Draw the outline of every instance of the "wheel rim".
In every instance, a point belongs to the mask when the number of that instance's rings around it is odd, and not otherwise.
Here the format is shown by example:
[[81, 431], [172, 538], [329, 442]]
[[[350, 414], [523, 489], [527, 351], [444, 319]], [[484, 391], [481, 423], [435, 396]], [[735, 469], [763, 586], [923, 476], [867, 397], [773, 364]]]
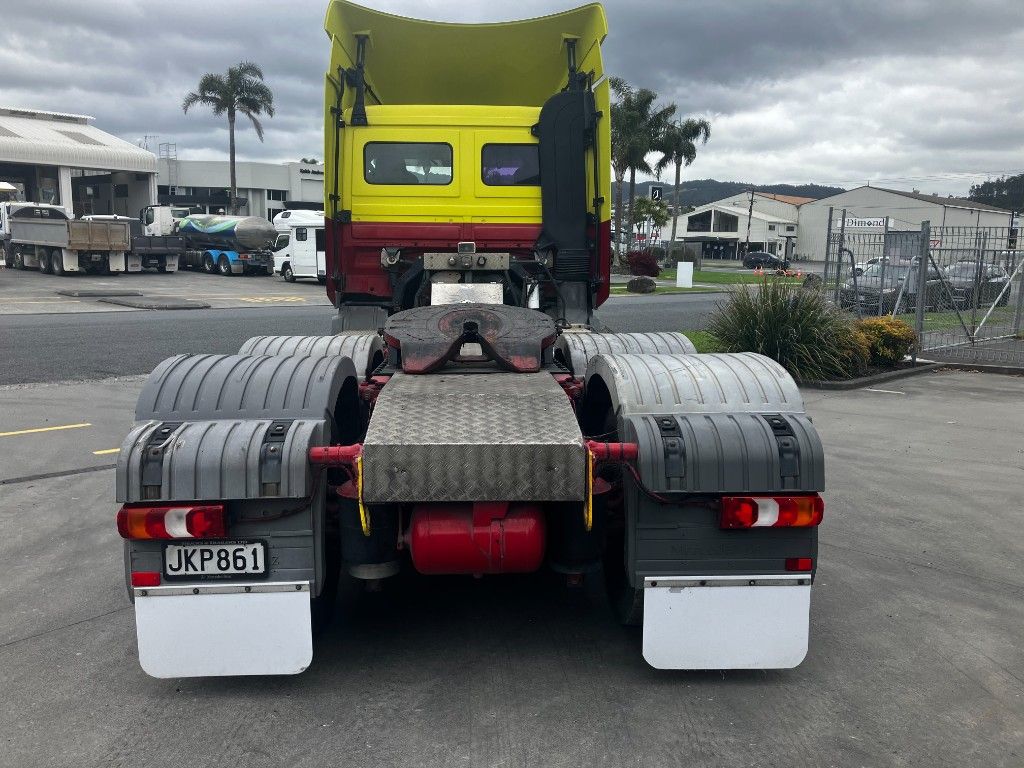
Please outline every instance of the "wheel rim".
[[291, 281], [293, 278], [293, 272], [289, 265], [285, 267], [284, 273], [284, 277], [286, 281]]
[[219, 263], [219, 267], [222, 274], [226, 276], [231, 273], [231, 269], [230, 264], [226, 258], [227, 257], [222, 257]]

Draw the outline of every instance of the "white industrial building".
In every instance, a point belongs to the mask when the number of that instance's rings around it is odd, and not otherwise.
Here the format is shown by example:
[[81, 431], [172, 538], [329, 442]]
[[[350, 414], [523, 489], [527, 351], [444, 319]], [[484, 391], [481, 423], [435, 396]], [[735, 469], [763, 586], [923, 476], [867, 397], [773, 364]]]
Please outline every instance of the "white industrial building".
[[764, 251], [792, 256], [797, 238], [799, 206], [812, 200], [808, 198], [757, 192], [742, 192], [727, 198], [700, 206], [690, 213], [677, 217], [676, 240], [685, 242], [688, 249], [707, 259], [740, 259], [748, 240], [748, 224], [750, 251]]
[[136, 215], [141, 207], [151, 204], [156, 195], [156, 158], [154, 154], [96, 128], [90, 116], [0, 106], [0, 180], [15, 188], [9, 195], [14, 199], [60, 205], [77, 217], [88, 214], [111, 214]]
[[[316, 164], [299, 162], [277, 163], [238, 161], [236, 165], [236, 179], [239, 214], [264, 217], [270, 219], [287, 208], [323, 208], [323, 166]], [[165, 144], [160, 147], [161, 156], [158, 161], [158, 201], [163, 204], [187, 205], [211, 213], [229, 210], [230, 164], [226, 161], [181, 160], [174, 158], [176, 153]]]
[[829, 224], [829, 210], [832, 209], [833, 230], [838, 232], [842, 223], [845, 232], [878, 233], [885, 231], [918, 231], [923, 221], [929, 221], [931, 227], [965, 226], [1007, 228], [1011, 226], [1011, 212], [978, 202], [950, 196], [947, 197], [865, 186], [800, 205], [796, 259], [823, 261]]
[[749, 224], [749, 251], [766, 251], [802, 261], [824, 261], [831, 208], [834, 232], [843, 226], [847, 232], [878, 233], [885, 231], [917, 231], [925, 220], [933, 227], [954, 226], [1011, 227], [1010, 211], [964, 199], [893, 190], [870, 186], [863, 186], [818, 200], [756, 192], [744, 192], [701, 206], [677, 219], [676, 242], [683, 241], [691, 252], [699, 249], [704, 258], [736, 259], [743, 257]]

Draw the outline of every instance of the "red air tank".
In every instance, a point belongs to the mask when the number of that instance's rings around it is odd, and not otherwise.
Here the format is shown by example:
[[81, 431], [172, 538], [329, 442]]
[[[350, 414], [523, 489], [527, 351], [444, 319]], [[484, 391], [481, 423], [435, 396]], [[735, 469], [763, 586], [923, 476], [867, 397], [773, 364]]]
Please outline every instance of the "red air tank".
[[527, 503], [489, 502], [422, 504], [414, 507], [407, 537], [413, 564], [418, 571], [425, 574], [479, 574], [522, 573], [536, 571], [543, 562], [545, 547], [545, 520], [539, 505]]

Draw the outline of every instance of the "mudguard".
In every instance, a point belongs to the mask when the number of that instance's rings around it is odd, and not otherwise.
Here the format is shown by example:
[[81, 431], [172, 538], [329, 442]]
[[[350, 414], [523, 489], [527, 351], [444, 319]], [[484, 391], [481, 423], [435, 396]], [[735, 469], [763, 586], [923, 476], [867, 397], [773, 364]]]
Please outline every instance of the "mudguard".
[[652, 499], [627, 477], [625, 512], [625, 569], [629, 587], [643, 597], [643, 656], [653, 667], [678, 669], [787, 668], [798, 665], [807, 653], [812, 572], [790, 572], [787, 563], [802, 558], [817, 559], [817, 528], [721, 529], [715, 500], [722, 495], [788, 496], [818, 492], [824, 489], [824, 459], [820, 439], [805, 412], [799, 389], [784, 368], [764, 356], [745, 354], [598, 355], [588, 362], [587, 393], [595, 408], [612, 412], [619, 439], [639, 444], [638, 474], [641, 485], [661, 499]]
[[378, 333], [352, 332], [328, 336], [258, 336], [248, 339], [239, 350], [240, 355], [300, 356], [309, 357], [332, 356], [343, 356], [351, 359], [359, 376], [369, 376], [384, 358], [384, 349], [383, 340]]
[[[136, 406], [136, 424], [123, 443], [117, 466], [117, 499], [122, 502], [178, 506], [201, 500], [225, 505], [232, 539], [266, 543], [268, 569], [265, 577], [243, 581], [198, 581], [133, 589], [140, 663], [149, 674], [160, 677], [299, 673], [309, 665], [312, 656], [311, 599], [321, 594], [332, 577], [326, 561], [325, 505], [326, 487], [309, 466], [309, 448], [326, 445], [353, 428], [344, 421], [358, 418], [357, 375], [348, 357], [285, 357], [229, 355], [181, 355], [162, 362], [145, 383]], [[129, 572], [163, 573], [163, 541], [133, 540], [126, 542], [126, 567]]]
[[611, 333], [579, 332], [570, 330], [561, 333], [555, 342], [555, 359], [567, 367], [576, 377], [583, 378], [588, 373], [587, 362], [597, 355], [623, 353], [640, 354], [695, 354], [696, 350], [691, 340], [681, 333], [669, 332], [634, 333]]
[[352, 361], [344, 357], [253, 357], [237, 355], [181, 355], [162, 362], [143, 386], [136, 408], [136, 424], [123, 443], [117, 466], [117, 501], [282, 498], [306, 497], [311, 492], [312, 477], [307, 458], [309, 447], [329, 444], [339, 428], [333, 416], [345, 384], [354, 389], [356, 377]]

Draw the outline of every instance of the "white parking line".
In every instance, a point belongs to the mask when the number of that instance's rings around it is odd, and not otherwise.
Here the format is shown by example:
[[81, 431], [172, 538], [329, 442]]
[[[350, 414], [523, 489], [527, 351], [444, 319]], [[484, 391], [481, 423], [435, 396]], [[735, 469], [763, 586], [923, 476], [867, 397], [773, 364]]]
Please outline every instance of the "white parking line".
[[864, 391], [880, 393], [901, 395], [905, 395], [906, 393], [901, 391], [897, 391], [882, 389], [865, 388]]

